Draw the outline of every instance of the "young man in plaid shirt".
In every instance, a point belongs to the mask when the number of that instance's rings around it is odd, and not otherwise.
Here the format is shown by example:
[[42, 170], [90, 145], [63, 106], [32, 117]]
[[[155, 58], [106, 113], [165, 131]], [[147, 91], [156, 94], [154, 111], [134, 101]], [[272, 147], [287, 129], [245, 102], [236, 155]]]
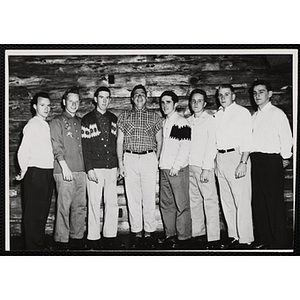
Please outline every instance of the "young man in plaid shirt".
[[156, 181], [157, 175], [158, 158], [160, 154], [162, 138], [162, 121], [159, 115], [152, 111], [146, 109], [147, 95], [145, 87], [141, 85], [136, 85], [131, 92], [131, 100], [134, 108], [130, 111], [125, 111], [118, 117], [118, 126], [117, 150], [119, 165], [120, 175], [125, 177], [125, 185], [128, 203], [131, 232], [134, 233], [134, 240], [132, 244], [132, 249], [137, 249], [142, 247], [143, 239], [143, 230], [144, 232], [144, 241], [147, 248], [155, 248], [153, 233], [156, 229], [155, 210]]

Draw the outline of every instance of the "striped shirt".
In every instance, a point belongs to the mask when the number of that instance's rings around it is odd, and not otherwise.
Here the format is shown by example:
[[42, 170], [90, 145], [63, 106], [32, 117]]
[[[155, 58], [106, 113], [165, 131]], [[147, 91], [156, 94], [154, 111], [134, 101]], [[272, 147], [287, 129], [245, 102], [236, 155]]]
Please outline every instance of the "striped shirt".
[[162, 127], [162, 119], [158, 114], [145, 108], [141, 110], [133, 109], [130, 111], [125, 111], [119, 116], [117, 125], [119, 129], [123, 132], [124, 136], [124, 142], [123, 149], [137, 152], [141, 152], [151, 150], [157, 151], [156, 135]]

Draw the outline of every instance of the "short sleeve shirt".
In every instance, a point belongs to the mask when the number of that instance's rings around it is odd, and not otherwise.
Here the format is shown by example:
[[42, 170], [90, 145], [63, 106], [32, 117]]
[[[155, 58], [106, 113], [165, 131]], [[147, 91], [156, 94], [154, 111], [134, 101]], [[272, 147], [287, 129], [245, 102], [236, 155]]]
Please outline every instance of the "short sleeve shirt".
[[119, 116], [118, 121], [118, 128], [123, 132], [124, 136], [124, 140], [123, 149], [138, 152], [146, 151], [151, 150], [157, 150], [156, 135], [162, 127], [162, 119], [156, 112], [145, 109], [140, 110], [132, 109], [134, 110], [124, 112]]

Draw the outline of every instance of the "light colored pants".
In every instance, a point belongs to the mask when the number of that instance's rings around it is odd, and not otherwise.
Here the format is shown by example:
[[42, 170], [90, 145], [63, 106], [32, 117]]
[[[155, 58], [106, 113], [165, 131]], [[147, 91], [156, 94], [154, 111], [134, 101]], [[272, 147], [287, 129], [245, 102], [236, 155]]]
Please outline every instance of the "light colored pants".
[[220, 190], [221, 202], [228, 229], [228, 236], [232, 238], [238, 239], [240, 243], [250, 243], [254, 241], [253, 232], [251, 201], [251, 171], [250, 160], [248, 160], [246, 176], [238, 179], [235, 178], [235, 171], [241, 159], [241, 155], [238, 151], [223, 153], [218, 153], [216, 159], [216, 172], [218, 179]]
[[215, 175], [213, 170], [209, 171], [208, 182], [204, 183], [200, 182], [200, 176], [203, 168], [199, 167], [190, 165], [189, 169], [190, 191], [189, 189], [190, 197], [190, 203], [192, 222], [192, 236], [195, 237], [207, 234], [207, 240], [210, 241], [220, 240], [220, 225], [219, 208], [218, 197], [216, 188]]
[[131, 227], [131, 232], [136, 233], [142, 231], [143, 229], [147, 232], [153, 232], [156, 230], [155, 209], [156, 187], [157, 170], [158, 162], [155, 152], [141, 155], [133, 154], [124, 152], [124, 165], [126, 169], [127, 175], [125, 179], [125, 186], [128, 203], [130, 227]]
[[58, 196], [57, 199], [57, 210], [55, 231], [54, 238], [55, 242], [60, 242], [67, 243], [69, 240], [69, 236], [74, 239], [82, 239], [84, 235], [84, 229], [86, 214], [86, 176], [85, 172], [72, 172], [73, 177], [73, 181], [64, 181], [62, 174], [53, 174], [54, 179], [55, 179]]
[[92, 240], [97, 240], [101, 238], [100, 230], [101, 232], [100, 223], [100, 207], [102, 198], [102, 194], [104, 200], [103, 233], [104, 237], [117, 237], [118, 215], [118, 209], [117, 186], [117, 168], [110, 169], [106, 169], [94, 169], [95, 172], [98, 178], [98, 183], [96, 183], [87, 179], [88, 205], [88, 232], [87, 239]]

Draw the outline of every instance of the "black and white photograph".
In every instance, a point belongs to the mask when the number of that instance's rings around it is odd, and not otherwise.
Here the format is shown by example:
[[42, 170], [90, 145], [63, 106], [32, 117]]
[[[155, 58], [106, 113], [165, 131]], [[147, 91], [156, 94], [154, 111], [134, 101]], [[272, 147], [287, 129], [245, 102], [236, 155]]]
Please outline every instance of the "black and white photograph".
[[17, 255], [83, 256], [130, 255], [246, 255], [293, 254], [297, 245], [295, 233], [296, 217], [296, 179], [298, 88], [298, 48], [292, 45], [230, 47], [179, 46], [165, 47], [150, 45], [143, 47], [126, 46], [94, 47], [40, 47], [5, 50], [5, 160], [6, 170], [5, 251]]

